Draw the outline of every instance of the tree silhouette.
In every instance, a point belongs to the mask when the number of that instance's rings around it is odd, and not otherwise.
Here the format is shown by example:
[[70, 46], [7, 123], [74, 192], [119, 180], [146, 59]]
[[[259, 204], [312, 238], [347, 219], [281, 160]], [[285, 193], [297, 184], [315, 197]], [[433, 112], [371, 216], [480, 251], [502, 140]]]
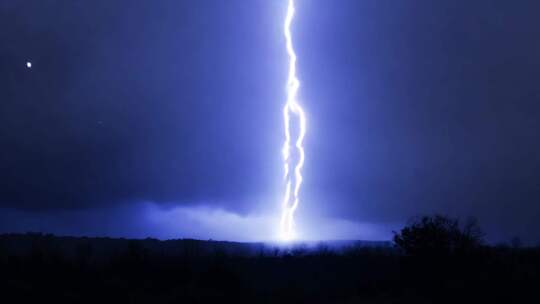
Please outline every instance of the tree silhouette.
[[478, 248], [483, 244], [483, 234], [475, 219], [469, 219], [461, 229], [459, 220], [439, 215], [434, 216], [424, 216], [414, 219], [405, 227], [399, 232], [394, 232], [394, 243], [399, 248], [407, 255], [422, 256], [428, 255], [433, 256], [447, 255], [457, 253], [469, 252]]

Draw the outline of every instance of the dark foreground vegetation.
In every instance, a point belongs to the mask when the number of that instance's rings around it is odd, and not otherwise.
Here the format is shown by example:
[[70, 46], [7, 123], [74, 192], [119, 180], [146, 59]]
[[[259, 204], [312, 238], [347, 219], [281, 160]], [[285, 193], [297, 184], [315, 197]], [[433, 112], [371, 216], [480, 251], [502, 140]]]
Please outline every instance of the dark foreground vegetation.
[[0, 303], [45, 303], [51, 300], [55, 303], [297, 303], [512, 303], [537, 302], [540, 297], [540, 250], [536, 248], [521, 248], [509, 246], [488, 246], [482, 243], [482, 234], [474, 221], [461, 225], [455, 220], [437, 216], [416, 219], [395, 235], [394, 244], [382, 242], [336, 242], [282, 246], [271, 244], [250, 244], [188, 240], [159, 241], [152, 239], [139, 240], [59, 237], [40, 234], [10, 234], [0, 236]]

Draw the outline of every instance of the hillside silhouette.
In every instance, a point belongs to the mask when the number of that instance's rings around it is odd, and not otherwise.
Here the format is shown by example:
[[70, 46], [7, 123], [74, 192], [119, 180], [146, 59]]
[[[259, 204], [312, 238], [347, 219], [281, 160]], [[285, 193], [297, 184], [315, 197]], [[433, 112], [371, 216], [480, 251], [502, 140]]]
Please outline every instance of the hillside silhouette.
[[93, 238], [83, 237], [63, 237], [37, 233], [0, 235], [0, 296], [4, 299], [14, 299], [18, 302], [34, 302], [53, 301], [61, 303], [85, 303], [108, 302], [131, 303], [345, 303], [518, 303], [537, 296], [537, 287], [540, 280], [540, 248], [521, 248], [517, 243], [506, 246], [492, 246], [484, 244], [481, 231], [475, 222], [467, 222], [461, 226], [457, 220], [439, 216], [418, 218], [395, 234], [394, 242], [366, 242], [356, 241], [297, 243], [286, 244], [222, 242], [185, 239], [177, 240]]

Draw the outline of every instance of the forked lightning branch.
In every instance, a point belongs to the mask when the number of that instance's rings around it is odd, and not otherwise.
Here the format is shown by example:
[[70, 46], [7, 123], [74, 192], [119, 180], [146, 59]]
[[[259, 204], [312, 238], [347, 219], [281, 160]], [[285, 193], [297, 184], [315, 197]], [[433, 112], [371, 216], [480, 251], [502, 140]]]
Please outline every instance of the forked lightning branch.
[[[287, 97], [283, 112], [285, 135], [285, 141], [282, 149], [284, 165], [285, 192], [282, 204], [282, 212], [280, 226], [280, 238], [283, 240], [292, 240], [296, 235], [294, 228], [294, 214], [299, 204], [299, 194], [303, 179], [302, 174], [302, 169], [305, 157], [304, 154], [303, 142], [306, 131], [306, 120], [304, 111], [298, 101], [297, 96], [300, 84], [296, 74], [296, 67], [297, 57], [293, 45], [291, 31], [291, 26], [295, 13], [295, 9], [294, 0], [289, 0], [287, 10], [284, 26], [284, 32], [286, 43], [286, 48], [289, 59], [288, 79], [286, 89]], [[295, 129], [290, 126], [294, 124]]]

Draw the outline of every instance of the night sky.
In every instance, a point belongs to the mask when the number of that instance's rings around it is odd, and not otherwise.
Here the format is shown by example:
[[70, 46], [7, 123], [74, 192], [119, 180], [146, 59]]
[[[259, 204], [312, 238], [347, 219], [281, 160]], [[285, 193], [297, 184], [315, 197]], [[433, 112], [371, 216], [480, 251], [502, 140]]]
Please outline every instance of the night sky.
[[[262, 240], [272, 238], [283, 192], [281, 149], [284, 137], [282, 118], [288, 62], [282, 30], [287, 1], [240, 1], [0, 0], [0, 232], [44, 231], [64, 235], [92, 235], [171, 238], [189, 237], [236, 240]], [[536, 245], [540, 240], [540, 17], [540, 2], [534, 0], [512, 1], [500, 0], [486, 1], [297, 0], [297, 12], [292, 29], [297, 52], [301, 101], [307, 113], [306, 160], [301, 204], [296, 214], [299, 228], [306, 239], [387, 239], [413, 215], [439, 213], [464, 218], [476, 216], [491, 242], [500, 242], [516, 236]]]

